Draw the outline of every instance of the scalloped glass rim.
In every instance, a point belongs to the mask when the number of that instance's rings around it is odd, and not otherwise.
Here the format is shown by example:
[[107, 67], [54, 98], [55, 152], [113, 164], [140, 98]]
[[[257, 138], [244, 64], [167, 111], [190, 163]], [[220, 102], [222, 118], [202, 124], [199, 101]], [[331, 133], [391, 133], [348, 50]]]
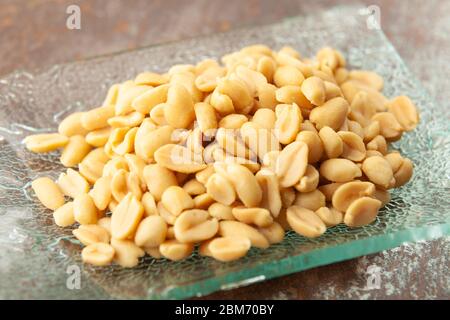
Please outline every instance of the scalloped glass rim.
[[[322, 265], [373, 253], [397, 246], [404, 242], [431, 239], [450, 234], [450, 219], [447, 176], [450, 168], [449, 125], [445, 120], [450, 112], [435, 105], [418, 81], [412, 76], [395, 50], [381, 31], [368, 29], [365, 17], [359, 14], [359, 6], [342, 6], [304, 16], [289, 18], [276, 24], [247, 27], [225, 33], [175, 42], [59, 65], [33, 73], [17, 72], [0, 79], [0, 184], [0, 247], [0, 258], [12, 265], [32, 269], [22, 275], [27, 281], [37, 280], [31, 293], [5, 275], [0, 294], [16, 297], [95, 298], [182, 298], [204, 295], [220, 289], [229, 289]], [[395, 147], [415, 162], [415, 175], [409, 184], [393, 192], [393, 199], [381, 212], [375, 223], [364, 228], [349, 229], [344, 226], [332, 227], [322, 238], [309, 240], [289, 232], [284, 241], [264, 251], [252, 249], [248, 257], [228, 264], [219, 263], [196, 255], [181, 262], [174, 263], [146, 257], [136, 269], [124, 269], [114, 266], [104, 269], [81, 265], [78, 244], [71, 235], [70, 230], [63, 230], [53, 225], [50, 212], [39, 205], [29, 191], [29, 181], [38, 175], [47, 174], [54, 176], [63, 169], [57, 162], [58, 154], [34, 155], [26, 152], [19, 141], [30, 132], [54, 130], [62, 117], [75, 110], [83, 110], [100, 103], [108, 87], [113, 83], [127, 79], [144, 70], [163, 71], [175, 63], [194, 62], [207, 57], [219, 57], [226, 53], [252, 43], [264, 43], [277, 48], [290, 44], [308, 56], [324, 45], [334, 46], [344, 52], [352, 67], [374, 70], [386, 79], [384, 93], [389, 97], [401, 94], [409, 95], [421, 110], [421, 123], [415, 131], [406, 134], [401, 141], [394, 143]], [[83, 290], [76, 292], [65, 289], [66, 265], [77, 264], [83, 271]], [[9, 271], [11, 275], [20, 274], [17, 267], [15, 271]], [[22, 256], [16, 251], [22, 251], [27, 254]]]

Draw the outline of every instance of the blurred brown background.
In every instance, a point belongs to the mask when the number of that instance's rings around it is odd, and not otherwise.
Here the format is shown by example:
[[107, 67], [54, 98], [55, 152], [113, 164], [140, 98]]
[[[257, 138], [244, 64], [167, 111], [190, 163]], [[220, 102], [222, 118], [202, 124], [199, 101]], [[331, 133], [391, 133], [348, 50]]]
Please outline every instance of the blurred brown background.
[[[450, 50], [450, 1], [446, 0], [367, 0], [359, 1], [313, 0], [309, 1], [269, 0], [217, 0], [179, 1], [171, 0], [91, 0], [87, 1], [71, 0], [0, 0], [0, 76], [18, 69], [32, 70], [58, 63], [174, 40], [228, 30], [238, 26], [273, 22], [289, 16], [305, 14], [339, 4], [360, 3], [364, 5], [378, 5], [381, 10], [381, 27], [411, 69], [424, 84], [433, 98], [445, 108], [449, 108], [450, 86], [447, 79], [450, 69], [448, 54]], [[212, 294], [206, 298], [227, 299], [312, 299], [316, 298], [347, 299], [386, 298], [390, 299], [411, 298], [450, 298], [450, 279], [448, 254], [450, 247], [450, 238], [407, 245], [385, 252], [298, 273], [242, 288]], [[66, 28], [67, 8], [71, 3], [81, 7], [81, 30], [70, 30]], [[373, 264], [381, 268], [381, 289], [366, 290], [367, 268]]]

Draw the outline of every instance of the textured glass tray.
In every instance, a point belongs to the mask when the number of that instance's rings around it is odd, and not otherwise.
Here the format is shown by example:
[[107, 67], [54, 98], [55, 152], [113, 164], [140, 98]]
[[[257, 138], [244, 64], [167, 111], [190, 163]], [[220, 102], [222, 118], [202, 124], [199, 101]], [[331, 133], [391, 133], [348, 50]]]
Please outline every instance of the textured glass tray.
[[[227, 33], [173, 43], [57, 66], [36, 73], [16, 72], [0, 80], [0, 298], [180, 298], [203, 295], [221, 289], [231, 288], [395, 247], [404, 242], [435, 238], [450, 234], [449, 181], [450, 164], [449, 111], [435, 105], [424, 90], [407, 69], [399, 56], [381, 31], [368, 29], [365, 16], [361, 16], [357, 7], [337, 7], [328, 11], [289, 19], [277, 24], [245, 28]], [[393, 199], [380, 213], [375, 223], [363, 228], [349, 229], [344, 226], [332, 227], [320, 239], [309, 240], [290, 232], [283, 242], [264, 250], [252, 249], [248, 256], [238, 261], [225, 264], [195, 255], [186, 260], [175, 263], [146, 257], [135, 269], [124, 269], [117, 266], [98, 268], [83, 265], [80, 260], [80, 249], [70, 230], [54, 227], [51, 212], [42, 208], [30, 190], [30, 180], [41, 175], [55, 176], [64, 169], [58, 162], [58, 153], [43, 155], [30, 154], [20, 142], [27, 134], [55, 130], [59, 121], [70, 112], [98, 106], [110, 84], [134, 77], [138, 72], [146, 70], [164, 71], [173, 64], [195, 62], [203, 58], [216, 57], [253, 43], [263, 43], [276, 48], [286, 45], [292, 45], [307, 57], [324, 45], [334, 46], [344, 53], [352, 67], [375, 70], [385, 78], [384, 93], [389, 97], [400, 94], [409, 95], [421, 110], [421, 123], [415, 131], [404, 135], [403, 140], [394, 144], [395, 148], [414, 161], [415, 173], [411, 182], [393, 193]], [[66, 283], [74, 264], [81, 269], [81, 289], [69, 289]]]

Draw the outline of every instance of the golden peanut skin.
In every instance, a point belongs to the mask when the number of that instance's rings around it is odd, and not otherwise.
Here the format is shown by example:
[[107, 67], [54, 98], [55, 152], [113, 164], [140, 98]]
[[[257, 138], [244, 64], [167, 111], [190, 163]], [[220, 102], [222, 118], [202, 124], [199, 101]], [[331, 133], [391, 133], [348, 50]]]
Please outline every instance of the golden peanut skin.
[[248, 238], [242, 237], [220, 237], [214, 239], [208, 243], [208, 251], [214, 259], [225, 262], [236, 260], [246, 255], [251, 246], [251, 242]]
[[375, 220], [379, 209], [381, 206], [381, 201], [368, 197], [363, 197], [353, 201], [346, 211], [344, 218], [344, 222], [347, 226], [354, 227], [360, 227], [369, 224]]
[[310, 238], [314, 238], [319, 236], [323, 234], [326, 230], [326, 226], [318, 216], [311, 210], [294, 205], [288, 208], [287, 213], [287, 221], [294, 231], [303, 236]]

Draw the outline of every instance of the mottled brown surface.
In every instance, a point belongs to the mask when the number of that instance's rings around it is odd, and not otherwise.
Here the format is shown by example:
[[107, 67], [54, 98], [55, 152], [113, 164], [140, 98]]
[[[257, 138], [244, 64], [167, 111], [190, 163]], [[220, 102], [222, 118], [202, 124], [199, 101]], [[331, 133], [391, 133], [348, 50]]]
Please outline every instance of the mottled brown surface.
[[[16, 69], [35, 69], [58, 63], [174, 40], [231, 29], [237, 26], [272, 22], [288, 16], [303, 14], [339, 3], [355, 3], [355, 1], [291, 1], [283, 0], [249, 1], [233, 0], [221, 1], [203, 0], [199, 1], [141, 0], [131, 1], [107, 0], [0, 0], [0, 76]], [[406, 298], [449, 298], [450, 279], [448, 258], [450, 239], [443, 239], [404, 246], [377, 254], [317, 268], [242, 288], [212, 294], [206, 298], [227, 299], [303, 299], [326, 298], [336, 299], [381, 298], [397, 299]], [[448, 80], [444, 81], [443, 75], [448, 75], [450, 70], [447, 55], [450, 49], [450, 22], [450, 0], [419, 1], [364, 0], [363, 3], [380, 5], [382, 28], [415, 74], [419, 77], [435, 99], [445, 107], [449, 107], [450, 91]], [[66, 25], [66, 7], [71, 4], [80, 4], [82, 15], [82, 30], [67, 30]], [[375, 265], [381, 268], [381, 289], [366, 290], [367, 267]]]

